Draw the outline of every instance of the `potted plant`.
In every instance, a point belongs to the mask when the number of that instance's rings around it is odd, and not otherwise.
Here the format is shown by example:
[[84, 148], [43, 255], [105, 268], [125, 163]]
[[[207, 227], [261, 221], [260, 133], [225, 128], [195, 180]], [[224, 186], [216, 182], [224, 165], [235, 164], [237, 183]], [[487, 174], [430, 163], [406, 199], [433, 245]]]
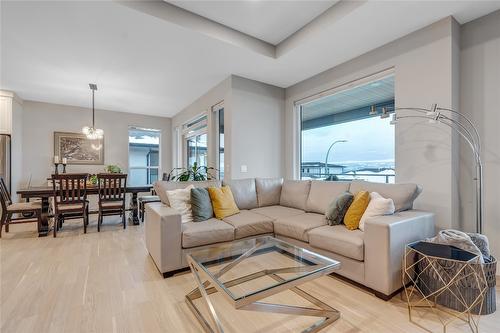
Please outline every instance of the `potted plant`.
[[105, 171], [109, 173], [122, 173], [121, 168], [117, 165], [108, 165], [105, 167]]
[[175, 168], [170, 171], [166, 176], [164, 180], [169, 181], [177, 181], [181, 182], [186, 181], [203, 181], [216, 179], [216, 177], [210, 173], [217, 170], [214, 167], [198, 166], [197, 162], [194, 162], [193, 166], [186, 168]]

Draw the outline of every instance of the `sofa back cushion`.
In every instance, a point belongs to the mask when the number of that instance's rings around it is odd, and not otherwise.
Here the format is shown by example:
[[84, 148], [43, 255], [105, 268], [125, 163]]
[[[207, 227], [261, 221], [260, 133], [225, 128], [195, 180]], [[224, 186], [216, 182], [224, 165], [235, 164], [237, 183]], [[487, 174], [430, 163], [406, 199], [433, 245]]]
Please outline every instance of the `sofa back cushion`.
[[257, 198], [259, 207], [263, 207], [276, 205], [280, 205], [280, 199], [282, 190], [283, 178], [257, 178], [255, 179]]
[[219, 187], [221, 183], [217, 180], [210, 180], [208, 181], [193, 181], [183, 182], [163, 181], [159, 181], [155, 182], [153, 186], [162, 203], [168, 206], [170, 206], [166, 192], [168, 190], [183, 189], [192, 184], [195, 188], [204, 187], [202, 188], [213, 187]]
[[399, 212], [412, 209], [414, 200], [418, 197], [422, 190], [421, 186], [411, 183], [390, 184], [369, 182], [361, 180], [352, 180], [349, 191], [355, 195], [361, 191], [376, 192], [385, 198], [389, 198], [393, 199], [395, 207], [395, 211]]
[[236, 180], [224, 181], [224, 185], [226, 185], [230, 187], [235, 201], [238, 208], [246, 210], [253, 209], [258, 207], [256, 187], [255, 178], [249, 178], [247, 179], [240, 179]]
[[283, 182], [280, 199], [280, 205], [297, 209], [306, 210], [306, 205], [309, 194], [311, 183], [311, 181], [307, 180], [287, 180]]
[[311, 181], [310, 189], [308, 199], [307, 197], [306, 210], [308, 212], [312, 212], [321, 214], [325, 214], [327, 207], [343, 193], [349, 190], [350, 182], [336, 181]]

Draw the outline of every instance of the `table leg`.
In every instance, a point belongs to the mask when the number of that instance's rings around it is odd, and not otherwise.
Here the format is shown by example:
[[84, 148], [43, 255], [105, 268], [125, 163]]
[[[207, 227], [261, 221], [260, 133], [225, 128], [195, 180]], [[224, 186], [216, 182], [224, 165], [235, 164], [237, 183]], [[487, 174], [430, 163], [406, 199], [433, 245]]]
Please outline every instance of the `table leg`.
[[134, 225], [138, 225], [140, 224], [138, 216], [138, 206], [137, 193], [133, 191], [130, 206], [130, 207], [132, 210], [129, 217]]
[[48, 223], [49, 215], [49, 198], [47, 197], [42, 197], [41, 200], [42, 209], [41, 216], [41, 223], [40, 227], [38, 231], [39, 233], [39, 237], [44, 237], [48, 235], [49, 229], [49, 221]]

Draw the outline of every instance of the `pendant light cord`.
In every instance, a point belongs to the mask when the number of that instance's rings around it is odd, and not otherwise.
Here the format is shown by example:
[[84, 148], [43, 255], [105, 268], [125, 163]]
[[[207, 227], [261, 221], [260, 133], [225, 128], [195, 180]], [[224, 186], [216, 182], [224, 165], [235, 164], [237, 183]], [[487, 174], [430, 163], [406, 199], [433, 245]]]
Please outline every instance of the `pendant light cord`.
[[94, 100], [94, 94], [95, 92], [92, 88], [92, 127], [95, 128], [95, 117]]

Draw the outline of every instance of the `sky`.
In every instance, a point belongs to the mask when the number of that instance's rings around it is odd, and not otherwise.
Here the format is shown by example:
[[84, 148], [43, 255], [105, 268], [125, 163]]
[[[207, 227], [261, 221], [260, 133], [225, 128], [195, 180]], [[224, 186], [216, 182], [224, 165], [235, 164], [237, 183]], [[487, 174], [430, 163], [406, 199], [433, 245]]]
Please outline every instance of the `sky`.
[[374, 117], [365, 119], [313, 129], [302, 131], [302, 162], [324, 162], [328, 148], [335, 140], [348, 140], [348, 142], [335, 144], [330, 153], [328, 163], [341, 163], [357, 161], [388, 160], [394, 161], [395, 138], [394, 137], [394, 126], [390, 124], [390, 118], [382, 119], [378, 117]]

